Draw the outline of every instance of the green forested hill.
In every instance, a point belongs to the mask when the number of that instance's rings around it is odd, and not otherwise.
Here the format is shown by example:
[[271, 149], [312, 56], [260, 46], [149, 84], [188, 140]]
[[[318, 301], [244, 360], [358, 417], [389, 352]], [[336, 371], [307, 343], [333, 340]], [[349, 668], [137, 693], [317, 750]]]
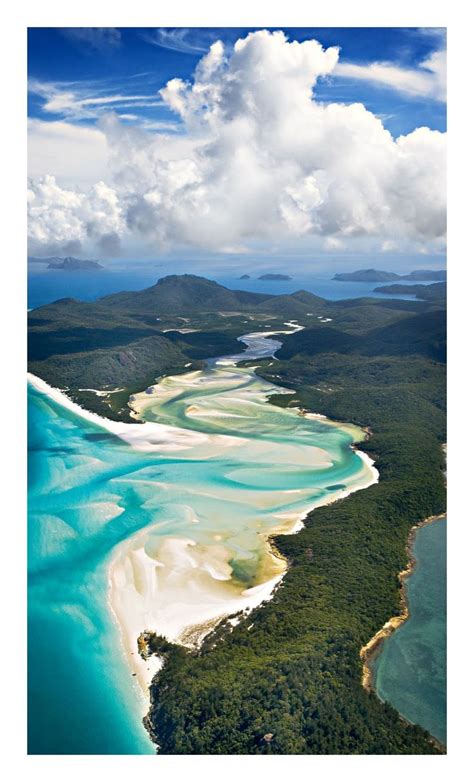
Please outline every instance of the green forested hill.
[[134, 384], [141, 379], [145, 381], [150, 375], [150, 367], [154, 367], [157, 374], [162, 374], [175, 369], [178, 365], [187, 363], [190, 359], [168, 339], [154, 335], [119, 345], [113, 349], [93, 349], [81, 351], [73, 351], [69, 354], [56, 353], [48, 357], [47, 361], [30, 361], [29, 366], [30, 371], [41, 376], [47, 382], [54, 385], [60, 377], [62, 386], [69, 388], [77, 388], [86, 387], [95, 389], [103, 387]]
[[248, 309], [256, 306], [270, 296], [266, 294], [230, 290], [215, 282], [202, 277], [186, 274], [184, 275], [170, 275], [159, 280], [155, 285], [140, 292], [128, 292], [113, 294], [102, 298], [100, 302], [103, 306], [115, 308], [118, 306], [122, 309], [140, 313], [149, 312], [160, 314], [168, 314], [204, 312], [223, 310], [231, 310]]
[[[398, 356], [409, 355], [418, 355], [444, 361], [446, 356], [446, 327], [444, 310], [436, 310], [403, 317], [398, 317], [386, 325], [374, 328], [371, 321], [372, 326], [360, 334], [360, 326], [354, 334], [353, 324], [337, 319], [334, 326], [327, 325], [317, 328], [309, 328], [289, 336], [279, 354], [280, 358], [289, 358], [300, 353], [307, 355], [332, 352], [341, 353], [355, 353], [368, 356], [381, 354]], [[385, 318], [382, 307], [369, 313], [380, 320]], [[367, 316], [363, 317], [368, 326]]]
[[[29, 370], [55, 386], [68, 389], [69, 396], [103, 414], [128, 420], [127, 392], [132, 393], [165, 373], [181, 371], [191, 362], [214, 356], [241, 352], [246, 347], [235, 339], [243, 333], [270, 325], [282, 329], [285, 318], [306, 317], [312, 311], [311, 318], [317, 322], [317, 316], [327, 306], [324, 300], [304, 291], [289, 295], [276, 296], [229, 290], [215, 282], [192, 275], [172, 276], [159, 280], [157, 284], [142, 291], [113, 294], [92, 302], [83, 302], [70, 298], [65, 298], [31, 311], [28, 316], [28, 348]], [[85, 388], [107, 391], [119, 387], [125, 390], [119, 394], [104, 398], [81, 390]]]

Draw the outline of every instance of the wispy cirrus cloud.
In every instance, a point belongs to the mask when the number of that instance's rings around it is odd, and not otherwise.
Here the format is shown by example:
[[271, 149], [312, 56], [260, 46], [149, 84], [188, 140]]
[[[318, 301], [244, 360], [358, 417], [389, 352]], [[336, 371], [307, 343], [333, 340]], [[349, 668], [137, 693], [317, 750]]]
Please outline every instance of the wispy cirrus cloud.
[[209, 43], [205, 44], [199, 39], [197, 30], [193, 30], [188, 28], [156, 28], [158, 29], [143, 34], [142, 38], [149, 43], [156, 46], [178, 52], [196, 55], [206, 53], [209, 47]]
[[41, 110], [47, 114], [53, 114], [65, 119], [78, 120], [97, 119], [109, 110], [120, 111], [129, 108], [139, 108], [164, 107], [164, 102], [156, 93], [146, 94], [131, 94], [106, 91], [94, 85], [79, 85], [74, 82], [59, 83], [55, 82], [44, 82], [34, 79], [29, 82], [28, 87], [29, 92], [43, 99]]
[[401, 93], [415, 97], [429, 98], [442, 102], [446, 102], [446, 49], [441, 49], [433, 52], [415, 68], [405, 68], [389, 62], [374, 62], [364, 65], [347, 62], [339, 62], [334, 71], [334, 76], [361, 80], [391, 88]]
[[117, 28], [85, 27], [78, 27], [76, 28], [60, 28], [61, 34], [75, 43], [95, 51], [103, 51], [109, 49], [115, 49], [119, 47], [121, 43], [121, 33]]

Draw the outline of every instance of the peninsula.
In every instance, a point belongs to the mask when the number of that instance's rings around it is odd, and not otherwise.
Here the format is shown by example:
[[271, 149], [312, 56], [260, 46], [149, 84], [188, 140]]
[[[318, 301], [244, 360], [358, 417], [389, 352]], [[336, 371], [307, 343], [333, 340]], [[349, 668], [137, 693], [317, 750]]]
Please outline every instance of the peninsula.
[[348, 282], [387, 282], [399, 280], [418, 281], [445, 281], [447, 276], [445, 270], [422, 270], [414, 271], [406, 275], [401, 275], [394, 272], [372, 269], [365, 269], [347, 273], [338, 273], [333, 276], [333, 280]]
[[418, 299], [426, 300], [441, 301], [446, 300], [447, 292], [447, 286], [446, 282], [438, 282], [427, 285], [406, 285], [394, 284], [375, 288], [374, 291], [388, 295], [410, 295], [414, 296]]

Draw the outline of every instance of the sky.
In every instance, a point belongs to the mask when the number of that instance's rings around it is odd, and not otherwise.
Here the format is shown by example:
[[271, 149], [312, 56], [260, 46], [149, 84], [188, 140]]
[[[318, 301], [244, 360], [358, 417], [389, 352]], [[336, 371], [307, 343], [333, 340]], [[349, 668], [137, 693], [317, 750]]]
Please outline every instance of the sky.
[[446, 31], [438, 28], [223, 28], [131, 28], [30, 28], [28, 33], [29, 253], [36, 256], [63, 255], [109, 259], [195, 258], [228, 260], [229, 265], [244, 257], [267, 262], [269, 257], [297, 259], [304, 267], [373, 254], [384, 268], [384, 260], [409, 259], [413, 268], [445, 262]]

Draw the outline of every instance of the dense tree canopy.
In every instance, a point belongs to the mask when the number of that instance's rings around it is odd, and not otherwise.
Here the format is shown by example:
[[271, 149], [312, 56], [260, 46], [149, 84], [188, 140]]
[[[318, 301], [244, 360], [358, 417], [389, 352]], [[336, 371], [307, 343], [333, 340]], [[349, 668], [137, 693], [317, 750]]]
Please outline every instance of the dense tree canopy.
[[[407, 564], [407, 537], [411, 526], [425, 517], [445, 511], [442, 444], [445, 438], [445, 365], [433, 359], [444, 328], [444, 312], [403, 317], [403, 328], [389, 330], [366, 336], [365, 355], [347, 341], [348, 334], [334, 327], [330, 353], [320, 349], [317, 332], [304, 331], [286, 338], [277, 363], [266, 361], [258, 371], [264, 378], [296, 390], [296, 398], [285, 395], [272, 398], [272, 404], [296, 404], [339, 420], [350, 420], [372, 429], [372, 435], [361, 447], [376, 459], [381, 482], [332, 505], [314, 510], [307, 518], [305, 529], [295, 536], [279, 536], [274, 541], [291, 565], [274, 598], [233, 628], [224, 622], [196, 653], [188, 653], [179, 647], [167, 648], [165, 666], [152, 683], [152, 706], [146, 722], [162, 753], [212, 753], [423, 754], [441, 751], [425, 731], [402, 720], [394, 709], [362, 688], [360, 650], [386, 621], [401, 611], [399, 573]], [[345, 349], [337, 352], [338, 339]]]

